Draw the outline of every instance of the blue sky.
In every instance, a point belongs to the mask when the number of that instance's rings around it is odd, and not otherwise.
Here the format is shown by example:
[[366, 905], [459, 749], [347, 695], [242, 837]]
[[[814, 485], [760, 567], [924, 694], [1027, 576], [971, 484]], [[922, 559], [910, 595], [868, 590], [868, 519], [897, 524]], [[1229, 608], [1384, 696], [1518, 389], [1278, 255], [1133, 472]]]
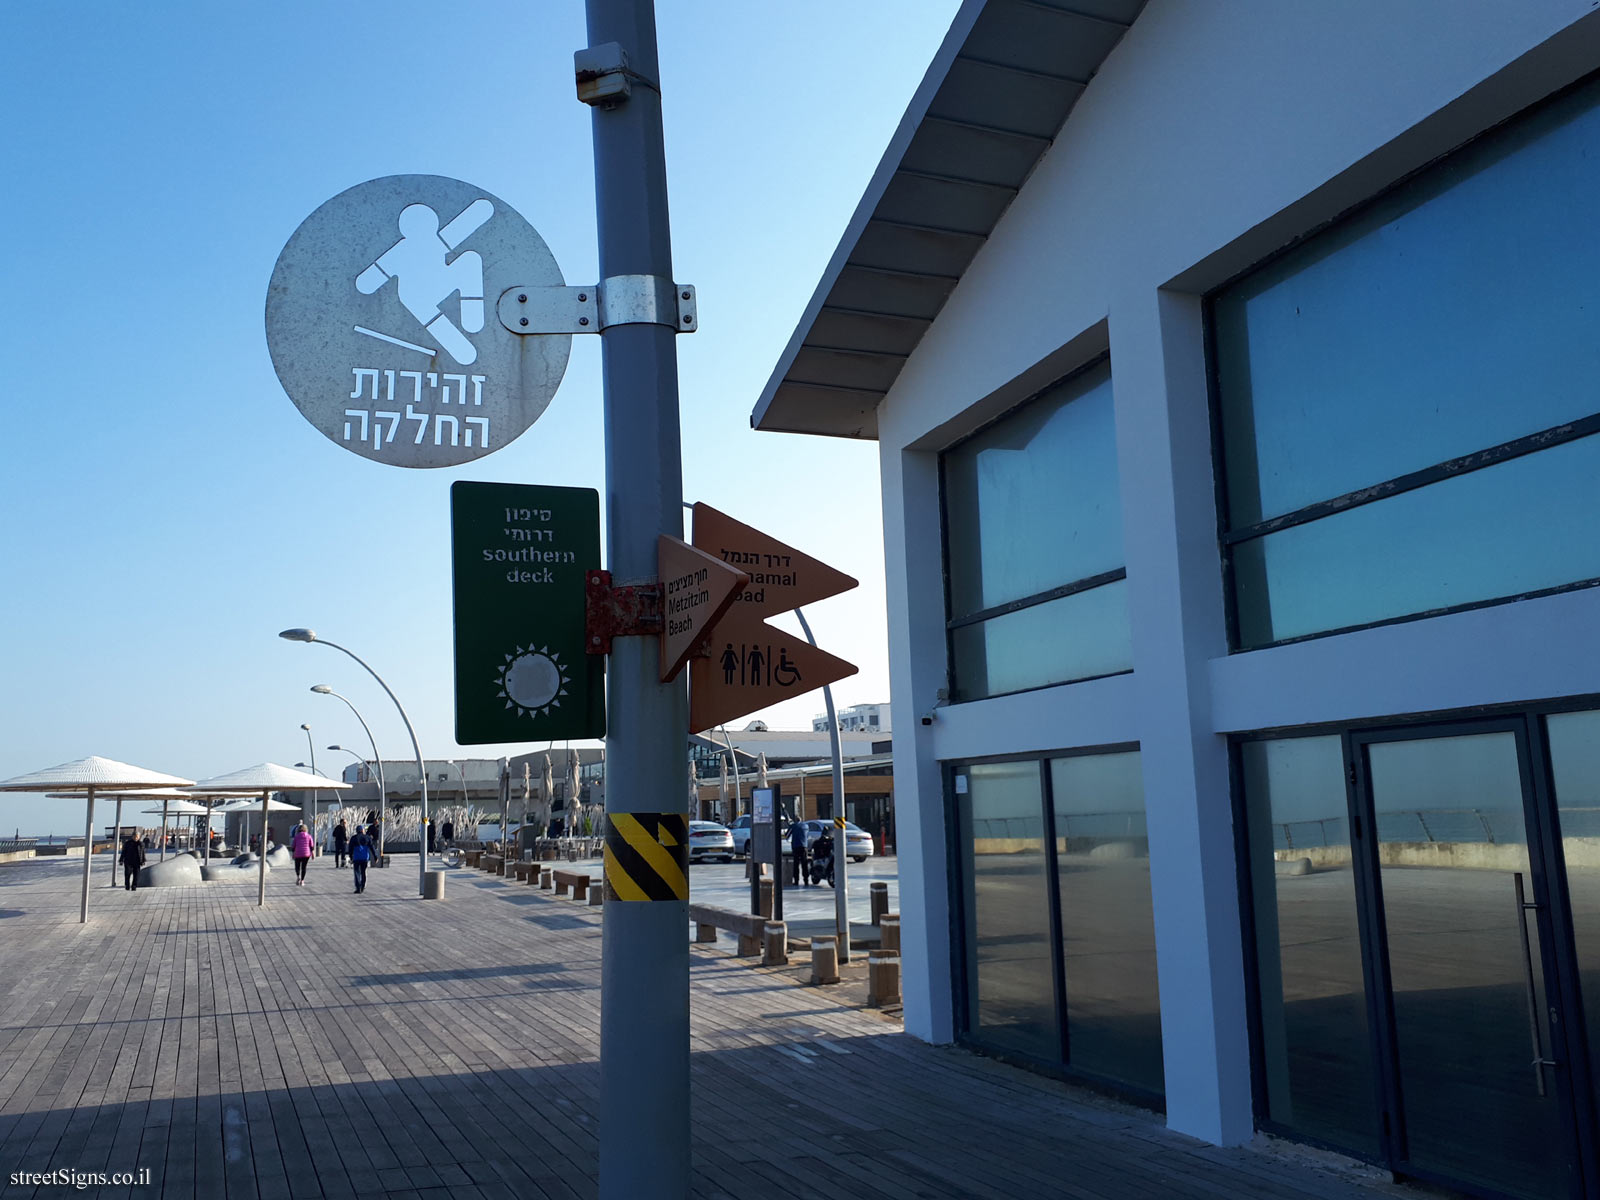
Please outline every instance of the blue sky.
[[[586, 43], [581, 2], [524, 4], [3, 5], [0, 39], [13, 50], [0, 84], [7, 183], [0, 197], [8, 248], [0, 306], [0, 340], [8, 364], [0, 652], [0, 778], [95, 753], [197, 778], [261, 761], [303, 760], [308, 721], [318, 744], [361, 742], [344, 706], [306, 690], [325, 681], [354, 699], [388, 758], [403, 756], [404, 729], [377, 687], [337, 652], [278, 640], [278, 629], [306, 624], [366, 656], [401, 695], [430, 757], [491, 756], [528, 747], [457, 748], [452, 737], [448, 485], [457, 478], [604, 487], [598, 338], [576, 338], [565, 381], [543, 418], [514, 444], [468, 467], [427, 471], [385, 468], [337, 448], [300, 417], [273, 376], [262, 327], [267, 278], [288, 235], [323, 201], [366, 178], [414, 172], [458, 177], [507, 199], [542, 233], [571, 284], [597, 277], [589, 111], [575, 100], [571, 54]], [[840, 705], [888, 699], [876, 446], [750, 432], [749, 413], [957, 6], [956, 0], [816, 0], [805, 5], [661, 0], [658, 10], [676, 277], [697, 285], [701, 332], [679, 339], [685, 491], [857, 575], [862, 588], [808, 612], [821, 644], [862, 667], [834, 690]], [[0, 831], [82, 828], [78, 806], [0, 795]], [[775, 725], [806, 726], [823, 701], [820, 692], [762, 715]]]

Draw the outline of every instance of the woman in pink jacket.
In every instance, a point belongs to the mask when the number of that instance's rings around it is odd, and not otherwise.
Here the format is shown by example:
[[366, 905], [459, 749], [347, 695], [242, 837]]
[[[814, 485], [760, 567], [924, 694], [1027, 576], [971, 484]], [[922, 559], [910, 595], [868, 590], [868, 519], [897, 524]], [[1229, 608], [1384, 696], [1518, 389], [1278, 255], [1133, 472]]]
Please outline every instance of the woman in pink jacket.
[[294, 863], [297, 886], [304, 886], [306, 871], [314, 849], [314, 839], [307, 831], [305, 825], [302, 823], [297, 825], [291, 839], [291, 852]]

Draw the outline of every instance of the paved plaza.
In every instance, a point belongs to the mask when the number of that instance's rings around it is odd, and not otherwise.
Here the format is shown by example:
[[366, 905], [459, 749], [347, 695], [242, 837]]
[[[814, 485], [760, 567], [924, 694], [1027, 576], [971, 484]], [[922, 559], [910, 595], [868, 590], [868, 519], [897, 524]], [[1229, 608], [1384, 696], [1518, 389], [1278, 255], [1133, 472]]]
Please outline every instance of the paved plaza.
[[[319, 859], [303, 889], [284, 871], [269, 880], [267, 907], [255, 907], [254, 888], [220, 884], [124, 893], [99, 864], [88, 925], [77, 924], [79, 861], [51, 859], [0, 865], [0, 1196], [100, 1195], [197, 1197], [593, 1197], [596, 1193], [601, 910], [466, 869], [450, 871], [444, 902], [417, 901], [415, 860], [399, 859], [355, 898], [345, 872]], [[753, 967], [727, 944], [692, 948], [693, 1193], [696, 1197], [899, 1200], [933, 1197], [1261, 1198], [1411, 1196], [1378, 1173], [1275, 1142], [1222, 1151], [1165, 1131], [1159, 1117], [953, 1047], [931, 1047], [906, 1036], [892, 1017], [851, 1004], [857, 990], [797, 987], [790, 971]], [[8, 1185], [13, 1172], [150, 1172], [150, 1185], [98, 1190]]]

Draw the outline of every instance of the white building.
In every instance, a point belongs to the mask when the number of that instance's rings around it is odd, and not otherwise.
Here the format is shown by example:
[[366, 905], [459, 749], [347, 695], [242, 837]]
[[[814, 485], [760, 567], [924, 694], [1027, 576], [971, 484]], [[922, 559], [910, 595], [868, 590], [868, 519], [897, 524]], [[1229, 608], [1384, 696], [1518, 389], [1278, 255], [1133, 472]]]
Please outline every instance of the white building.
[[1224, 1145], [1266, 1128], [1483, 1195], [1594, 1196], [1600, 1188], [1594, 1053], [1600, 1053], [1600, 211], [1600, 15], [1591, 0], [1232, 0], [968, 0], [933, 63], [753, 415], [758, 429], [877, 439], [883, 488], [907, 1028], [924, 1040], [957, 1040], [1163, 1102], [1172, 1128]]
[[[890, 708], [888, 704], [872, 703], [854, 705], [837, 713], [839, 727], [842, 732], [861, 732], [880, 733], [887, 736], [891, 728]], [[829, 727], [828, 715], [824, 712], [813, 717], [813, 731], [827, 731]]]

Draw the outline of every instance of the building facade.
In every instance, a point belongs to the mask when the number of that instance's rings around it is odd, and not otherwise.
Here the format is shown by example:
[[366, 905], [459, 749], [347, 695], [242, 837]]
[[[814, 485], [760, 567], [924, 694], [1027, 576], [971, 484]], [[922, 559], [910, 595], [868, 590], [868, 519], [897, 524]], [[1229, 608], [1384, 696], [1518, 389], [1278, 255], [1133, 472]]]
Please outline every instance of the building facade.
[[1173, 0], [971, 0], [956, 19], [754, 414], [758, 428], [877, 439], [883, 489], [907, 1029], [932, 1042], [955, 1040], [1162, 1104], [1172, 1128], [1224, 1145], [1264, 1128], [1480, 1195], [1600, 1195], [1596, 1091], [1600, 1034], [1600, 353], [1600, 15], [1587, 0], [1351, 0], [1338, 6]]

